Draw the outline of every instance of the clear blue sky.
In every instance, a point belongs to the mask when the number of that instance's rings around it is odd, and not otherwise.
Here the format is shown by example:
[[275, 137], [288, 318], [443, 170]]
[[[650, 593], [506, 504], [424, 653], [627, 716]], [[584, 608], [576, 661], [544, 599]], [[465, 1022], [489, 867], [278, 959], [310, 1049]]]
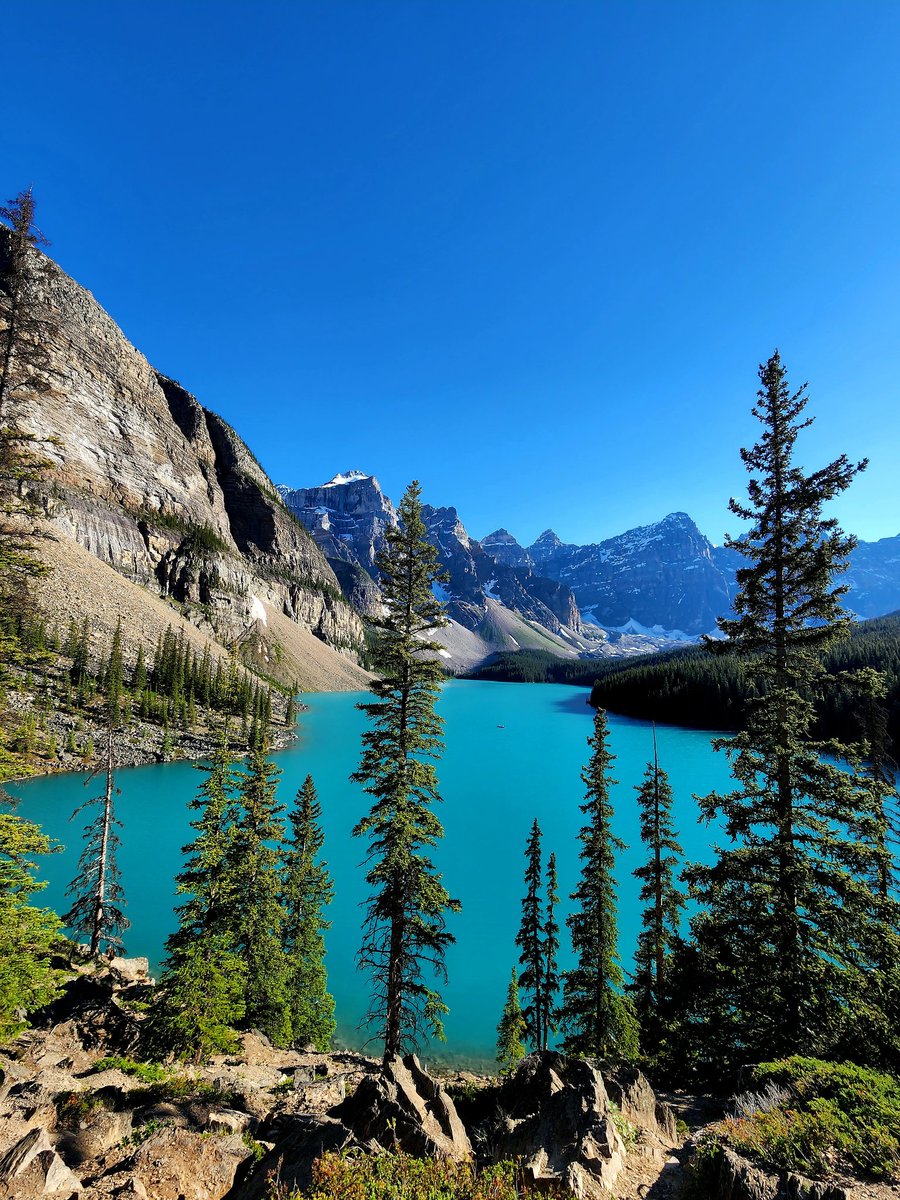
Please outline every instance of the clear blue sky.
[[394, 497], [417, 475], [430, 502], [455, 505], [476, 537], [504, 524], [526, 543], [550, 525], [567, 541], [591, 541], [684, 509], [717, 541], [728, 526], [726, 499], [745, 486], [737, 448], [754, 437], [755, 365], [778, 345], [797, 383], [809, 379], [816, 425], [803, 443], [808, 467], [845, 451], [872, 464], [835, 508], [846, 527], [868, 540], [900, 532], [900, 3], [872, 0], [757, 3], [618, 0], [381, 0], [31, 3], [4, 6], [0, 190], [7, 197], [32, 182], [56, 259], [94, 293], [148, 358], [237, 426], [277, 482], [312, 485], [349, 466], [374, 472]]

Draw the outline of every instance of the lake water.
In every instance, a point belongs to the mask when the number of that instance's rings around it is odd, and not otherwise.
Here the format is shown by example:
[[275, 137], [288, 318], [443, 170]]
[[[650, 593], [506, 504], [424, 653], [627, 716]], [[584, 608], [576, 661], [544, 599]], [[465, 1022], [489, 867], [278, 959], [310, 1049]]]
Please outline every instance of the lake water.
[[[462, 901], [462, 913], [449, 919], [457, 941], [448, 954], [446, 1046], [429, 1048], [427, 1058], [474, 1064], [493, 1059], [496, 1030], [516, 952], [526, 837], [535, 816], [543, 829], [545, 855], [556, 852], [560, 879], [563, 970], [568, 963], [564, 919], [579, 872], [577, 835], [584, 789], [578, 774], [587, 759], [592, 720], [585, 688], [453, 680], [444, 687], [438, 708], [445, 721], [446, 752], [439, 765], [443, 802], [439, 811], [447, 834], [434, 855], [450, 892]], [[367, 795], [347, 778], [357, 765], [365, 719], [355, 706], [361, 694], [327, 693], [306, 696], [297, 743], [273, 757], [282, 771], [278, 799], [290, 805], [307, 772], [315, 779], [323, 811], [327, 857], [336, 889], [327, 941], [329, 985], [336, 998], [339, 1040], [358, 1047], [364, 1038], [356, 1029], [366, 1005], [366, 978], [355, 970], [364, 897], [363, 844], [349, 833], [369, 805]], [[174, 763], [119, 771], [117, 813], [123, 824], [120, 863], [131, 925], [126, 941], [127, 952], [160, 963], [165, 938], [173, 928], [174, 876], [180, 867], [182, 847], [189, 838], [187, 803], [203, 777], [190, 763]], [[611, 744], [615, 756], [616, 831], [629, 847], [619, 858], [621, 950], [627, 964], [639, 929], [638, 884], [630, 872], [643, 860], [634, 790], [652, 753], [651, 728], [645, 723], [611, 715]], [[692, 794], [730, 787], [725, 755], [712, 752], [709, 733], [670, 727], [658, 728], [659, 762], [668, 771], [674, 790], [679, 834], [687, 855], [696, 860], [709, 859], [712, 834], [699, 822]], [[80, 856], [83, 819], [68, 816], [99, 784], [84, 788], [82, 774], [28, 780], [9, 789], [21, 798], [20, 812], [66, 846], [65, 852], [43, 860], [40, 869], [49, 882], [42, 901], [61, 912], [68, 907], [64, 891]]]

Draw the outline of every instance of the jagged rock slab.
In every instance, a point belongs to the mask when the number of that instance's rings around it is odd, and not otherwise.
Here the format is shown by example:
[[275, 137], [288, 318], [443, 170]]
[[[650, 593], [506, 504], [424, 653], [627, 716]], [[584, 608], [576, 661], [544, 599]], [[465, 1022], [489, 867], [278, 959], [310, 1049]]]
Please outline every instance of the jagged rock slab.
[[401, 1151], [418, 1156], [467, 1161], [473, 1157], [471, 1143], [453, 1102], [441, 1086], [425, 1072], [415, 1055], [388, 1060], [380, 1076], [365, 1078], [353, 1094], [331, 1111], [331, 1115], [340, 1120], [360, 1142], [373, 1142], [389, 1151]]
[[492, 1133], [493, 1156], [497, 1162], [506, 1158], [522, 1158], [527, 1180], [536, 1188], [545, 1189], [563, 1185], [581, 1200], [607, 1200], [625, 1160], [625, 1148], [613, 1120], [602, 1075], [588, 1063], [549, 1050], [528, 1056], [499, 1090], [498, 1107], [504, 1116]]

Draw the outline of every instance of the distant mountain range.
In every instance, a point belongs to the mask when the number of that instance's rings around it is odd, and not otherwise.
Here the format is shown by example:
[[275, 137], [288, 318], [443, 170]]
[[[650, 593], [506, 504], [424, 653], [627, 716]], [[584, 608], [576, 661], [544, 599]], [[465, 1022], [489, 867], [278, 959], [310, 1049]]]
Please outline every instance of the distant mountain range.
[[[674, 512], [657, 522], [590, 545], [566, 544], [549, 528], [529, 547], [522, 546], [506, 529], [500, 528], [479, 541], [469, 536], [455, 508], [423, 507], [430, 538], [449, 576], [440, 594], [447, 603], [451, 626], [444, 636], [447, 657], [460, 667], [469, 667], [493, 651], [526, 648], [552, 649], [565, 656], [631, 654], [698, 637], [715, 629], [717, 617], [730, 612], [740, 555], [710, 542], [686, 513]], [[387, 527], [397, 523], [396, 509], [373, 475], [351, 470], [313, 488], [278, 487], [286, 505], [310, 531], [337, 576], [350, 602], [363, 614], [375, 614], [380, 604], [375, 563]], [[900, 536], [858, 544], [846, 580], [852, 586], [847, 605], [860, 617], [872, 617], [900, 608]]]

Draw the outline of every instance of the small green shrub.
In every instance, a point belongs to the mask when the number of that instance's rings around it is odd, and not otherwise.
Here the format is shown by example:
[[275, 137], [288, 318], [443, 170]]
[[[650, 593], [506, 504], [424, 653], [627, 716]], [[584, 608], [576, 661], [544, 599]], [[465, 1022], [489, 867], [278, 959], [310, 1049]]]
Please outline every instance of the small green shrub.
[[619, 1108], [614, 1102], [610, 1102], [610, 1115], [626, 1150], [630, 1151], [637, 1142], [637, 1129], [621, 1112]]
[[157, 1063], [144, 1063], [117, 1056], [111, 1056], [99, 1060], [94, 1064], [93, 1071], [97, 1073], [108, 1070], [118, 1070], [147, 1084], [162, 1082], [166, 1079], [168, 1073], [164, 1067]]
[[799, 1056], [757, 1066], [750, 1077], [755, 1090], [773, 1086], [784, 1090], [785, 1099], [773, 1107], [724, 1120], [710, 1131], [711, 1145], [725, 1144], [774, 1171], [795, 1171], [814, 1176], [826, 1176], [840, 1163], [869, 1178], [889, 1180], [900, 1178], [900, 1082], [890, 1076], [850, 1063], [834, 1063]]
[[[271, 1193], [271, 1200], [399, 1200], [492, 1200], [525, 1200], [538, 1194], [523, 1188], [517, 1164], [506, 1162], [479, 1171], [472, 1165], [441, 1160], [419, 1159], [403, 1154], [357, 1156], [331, 1153], [325, 1155], [314, 1163], [312, 1186], [305, 1192], [290, 1192], [277, 1186]], [[544, 1198], [554, 1192], [541, 1191]]]

